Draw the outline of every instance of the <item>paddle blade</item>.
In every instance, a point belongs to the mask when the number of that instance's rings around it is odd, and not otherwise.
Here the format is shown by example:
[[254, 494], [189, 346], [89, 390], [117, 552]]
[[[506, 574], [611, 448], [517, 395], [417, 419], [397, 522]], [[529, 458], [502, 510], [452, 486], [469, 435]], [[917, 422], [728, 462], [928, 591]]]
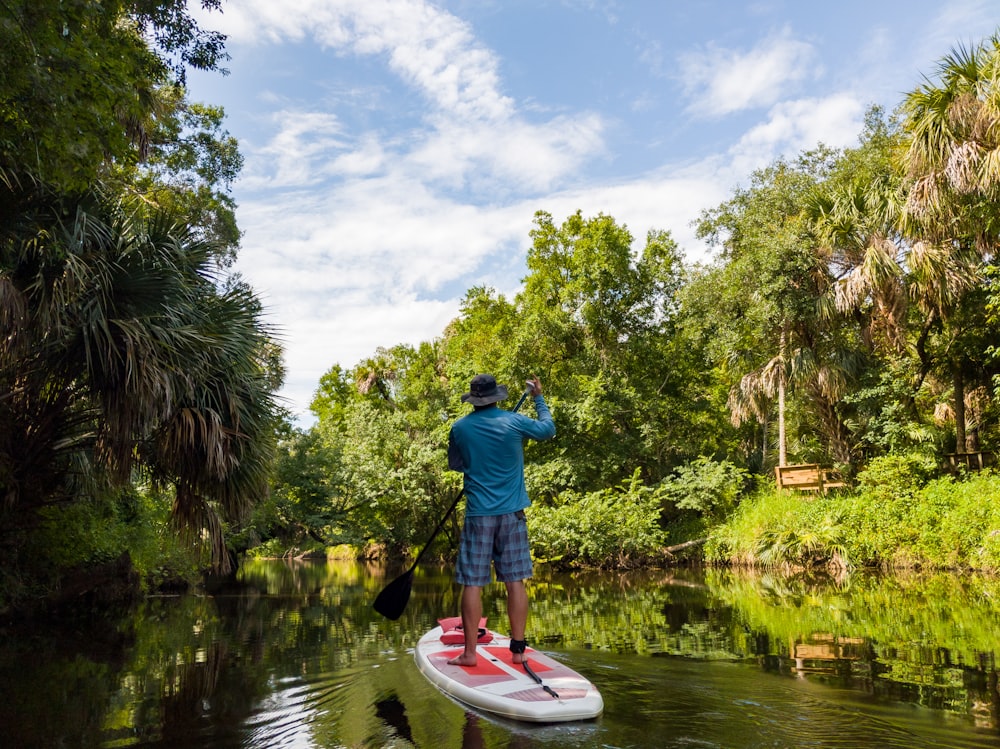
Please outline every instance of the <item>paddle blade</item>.
[[397, 620], [403, 613], [410, 597], [413, 575], [412, 568], [387, 585], [376, 598], [372, 607], [380, 614], [391, 620]]

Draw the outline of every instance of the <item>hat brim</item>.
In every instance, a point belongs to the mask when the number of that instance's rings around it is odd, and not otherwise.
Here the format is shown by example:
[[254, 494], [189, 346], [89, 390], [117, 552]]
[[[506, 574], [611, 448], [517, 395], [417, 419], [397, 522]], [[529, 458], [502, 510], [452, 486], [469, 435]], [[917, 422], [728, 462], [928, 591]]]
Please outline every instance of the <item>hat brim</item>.
[[503, 385], [498, 385], [496, 392], [488, 395], [480, 396], [475, 396], [470, 392], [463, 394], [461, 398], [462, 402], [471, 404], [475, 406], [481, 406], [488, 405], [506, 399], [508, 395], [507, 387]]

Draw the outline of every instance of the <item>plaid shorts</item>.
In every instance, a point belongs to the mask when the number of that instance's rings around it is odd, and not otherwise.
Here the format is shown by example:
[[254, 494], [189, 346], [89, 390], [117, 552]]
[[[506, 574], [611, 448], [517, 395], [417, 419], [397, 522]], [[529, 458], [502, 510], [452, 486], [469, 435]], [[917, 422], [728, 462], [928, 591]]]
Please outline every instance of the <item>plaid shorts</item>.
[[483, 587], [491, 583], [490, 566], [491, 560], [496, 573], [496, 579], [501, 582], [512, 582], [532, 577], [532, 568], [525, 515], [523, 511], [496, 516], [478, 516], [466, 517], [461, 535], [460, 546], [456, 572], [456, 581], [462, 585]]

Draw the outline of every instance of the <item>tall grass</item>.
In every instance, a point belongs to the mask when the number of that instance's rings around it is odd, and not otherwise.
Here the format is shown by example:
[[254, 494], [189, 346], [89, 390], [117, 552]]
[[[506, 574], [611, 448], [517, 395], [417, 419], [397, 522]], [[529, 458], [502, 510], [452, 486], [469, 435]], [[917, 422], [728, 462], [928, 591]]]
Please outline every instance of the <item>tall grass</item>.
[[959, 477], [948, 476], [930, 479], [918, 468], [896, 459], [873, 465], [868, 475], [861, 475], [858, 489], [818, 497], [766, 489], [745, 500], [726, 521], [712, 529], [705, 553], [710, 561], [752, 566], [770, 566], [832, 563], [842, 565], [908, 568], [972, 569], [1000, 572], [1000, 475], [990, 471]]

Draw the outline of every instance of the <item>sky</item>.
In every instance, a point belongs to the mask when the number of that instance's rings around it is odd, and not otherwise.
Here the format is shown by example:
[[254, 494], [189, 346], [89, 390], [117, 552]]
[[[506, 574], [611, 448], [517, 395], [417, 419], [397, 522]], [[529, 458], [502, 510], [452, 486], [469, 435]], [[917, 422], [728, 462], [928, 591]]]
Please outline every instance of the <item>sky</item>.
[[246, 165], [232, 188], [243, 237], [236, 268], [254, 287], [285, 350], [286, 383], [279, 396], [301, 426], [314, 421], [308, 407], [322, 375], [336, 363], [348, 370], [383, 347], [435, 340], [457, 314], [467, 289], [484, 285], [512, 299], [522, 285], [534, 214], [542, 209], [559, 224], [578, 210], [585, 218], [605, 214], [628, 228], [639, 251], [649, 230], [669, 230], [690, 263], [711, 263], [711, 251], [695, 237], [693, 224], [702, 212], [723, 203], [757, 168], [822, 144], [836, 148], [856, 146], [866, 110], [876, 104], [892, 111], [954, 47], [977, 44], [1000, 28], [1000, 0], [842, 0], [833, 3], [796, 0], [299, 0], [225, 0], [222, 13], [195, 12], [203, 28], [226, 33], [229, 74], [189, 74], [189, 99], [225, 107], [225, 127], [239, 142]]

